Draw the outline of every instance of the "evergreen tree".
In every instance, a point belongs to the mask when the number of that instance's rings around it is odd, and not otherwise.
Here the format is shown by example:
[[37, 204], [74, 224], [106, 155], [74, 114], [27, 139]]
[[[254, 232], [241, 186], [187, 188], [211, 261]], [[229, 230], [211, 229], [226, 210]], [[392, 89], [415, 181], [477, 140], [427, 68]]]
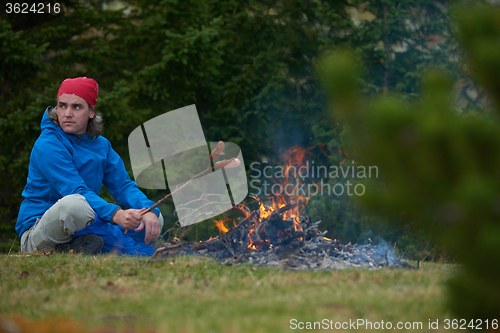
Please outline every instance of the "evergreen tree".
[[483, 320], [482, 329], [486, 328], [484, 320], [488, 319], [491, 330], [492, 319], [498, 319], [500, 314], [498, 282], [500, 278], [500, 266], [497, 258], [500, 253], [500, 226], [499, 221], [500, 175], [498, 166], [500, 161], [500, 125], [497, 117], [498, 113], [500, 48], [498, 42], [500, 35], [500, 8], [496, 6], [486, 6], [473, 9], [469, 8], [459, 16], [460, 38], [469, 56], [471, 70], [477, 79], [490, 93], [496, 104], [496, 117], [457, 115], [452, 104], [452, 79], [441, 71], [430, 71], [424, 81], [422, 97], [410, 104], [403, 96], [368, 99], [361, 98], [356, 78], [359, 74], [355, 69], [355, 58], [351, 54], [339, 53], [327, 59], [324, 64], [325, 77], [332, 97], [332, 114], [335, 120], [344, 123], [352, 129], [349, 139], [358, 154], [358, 158], [371, 165], [378, 165], [383, 176], [383, 183], [377, 182], [368, 187], [366, 194], [360, 198], [364, 205], [379, 213], [395, 217], [411, 219], [419, 229], [432, 232], [438, 242], [449, 251], [464, 266], [461, 274], [450, 281], [451, 292], [450, 303], [458, 318]]
[[[452, 77], [454, 84], [454, 109], [459, 113], [483, 112], [488, 102], [483, 90], [478, 87], [469, 77], [462, 59], [463, 52], [456, 41], [450, 8], [460, 1], [443, 1], [423, 0], [413, 1], [378, 0], [374, 1], [351, 1], [347, 9], [351, 15], [352, 23], [343, 31], [348, 37], [342, 46], [348, 46], [355, 52], [357, 60], [363, 63], [362, 71], [358, 72], [357, 78], [363, 96], [374, 96], [378, 94], [397, 94], [407, 101], [418, 100], [420, 93], [420, 82], [425, 69], [430, 67], [443, 69]], [[356, 196], [343, 195], [339, 197], [317, 196], [311, 202], [311, 215], [323, 221], [323, 225], [331, 232], [330, 236], [353, 242], [366, 242], [368, 237], [377, 238], [381, 236], [393, 244], [397, 244], [399, 250], [416, 259], [433, 258], [437, 255], [446, 255], [444, 251], [427, 237], [421, 234], [411, 221], [401, 216], [388, 218], [379, 218], [357, 206], [351, 199]], [[360, 154], [350, 142], [350, 134], [355, 135], [348, 126], [335, 121], [333, 127], [326, 124], [319, 124], [314, 127], [314, 132], [318, 140], [333, 147], [330, 165], [338, 165], [344, 156], [335, 152], [339, 148], [343, 148], [351, 158], [343, 166], [350, 166], [352, 160], [361, 166]], [[387, 221], [400, 221], [397, 229]], [[336, 180], [330, 180], [330, 186], [340, 182]], [[340, 45], [332, 43], [332, 47]]]

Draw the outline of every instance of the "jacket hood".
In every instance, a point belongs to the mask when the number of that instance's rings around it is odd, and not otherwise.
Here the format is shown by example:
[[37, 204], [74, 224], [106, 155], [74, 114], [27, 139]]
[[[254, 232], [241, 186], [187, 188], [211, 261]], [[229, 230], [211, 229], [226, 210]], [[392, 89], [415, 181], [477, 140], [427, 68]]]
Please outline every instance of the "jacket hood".
[[43, 132], [44, 129], [51, 128], [55, 129], [60, 126], [58, 126], [51, 121], [48, 116], [48, 112], [52, 111], [54, 109], [51, 107], [47, 107], [43, 115], [41, 123], [41, 128]]

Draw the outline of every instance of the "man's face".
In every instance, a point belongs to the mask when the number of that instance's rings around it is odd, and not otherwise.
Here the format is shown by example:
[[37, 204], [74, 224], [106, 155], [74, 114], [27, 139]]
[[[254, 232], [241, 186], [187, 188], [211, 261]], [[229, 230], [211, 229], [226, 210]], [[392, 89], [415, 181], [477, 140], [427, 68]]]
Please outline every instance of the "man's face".
[[58, 120], [60, 126], [65, 133], [79, 135], [83, 134], [86, 132], [88, 121], [95, 116], [95, 112], [91, 111], [86, 101], [79, 96], [67, 94], [63, 94], [58, 98], [57, 111]]

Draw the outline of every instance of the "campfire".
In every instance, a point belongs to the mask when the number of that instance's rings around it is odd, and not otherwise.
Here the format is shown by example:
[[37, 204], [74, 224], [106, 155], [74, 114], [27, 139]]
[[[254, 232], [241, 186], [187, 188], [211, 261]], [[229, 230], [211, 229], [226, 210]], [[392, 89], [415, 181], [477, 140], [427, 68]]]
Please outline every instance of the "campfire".
[[367, 245], [343, 245], [336, 241], [323, 236], [327, 233], [321, 232], [318, 227], [321, 221], [312, 222], [310, 218], [294, 214], [297, 204], [292, 202], [281, 207], [267, 206], [259, 201], [260, 208], [251, 212], [240, 206], [236, 209], [245, 212], [246, 216], [239, 224], [229, 230], [221, 219], [215, 222], [221, 234], [206, 241], [194, 242], [181, 242], [174, 244], [169, 244], [157, 250], [155, 256], [192, 255], [210, 256], [225, 264], [250, 263], [255, 265], [280, 266], [285, 268], [306, 270], [328, 270], [352, 267], [377, 268], [386, 267], [412, 267], [397, 259], [392, 249], [387, 246], [378, 246], [371, 243]]
[[[164, 243], [156, 252], [154, 256], [196, 255], [212, 257], [225, 264], [249, 263], [256, 265], [275, 266], [292, 269], [309, 270], [329, 270], [353, 267], [375, 268], [388, 267], [413, 267], [397, 259], [392, 248], [386, 245], [375, 245], [369, 239], [367, 245], [344, 245], [336, 240], [325, 237], [326, 232], [319, 229], [321, 221], [313, 222], [310, 217], [301, 215], [310, 200], [305, 196], [274, 193], [263, 202], [257, 197], [253, 197], [258, 207], [252, 211], [242, 204], [232, 208], [242, 214], [240, 221], [225, 219], [219, 219], [214, 222], [220, 234], [205, 241], [191, 242], [181, 241], [182, 237], [174, 238], [173, 242]], [[295, 178], [293, 184], [287, 174], [292, 166], [300, 166], [312, 148], [294, 147], [283, 154], [287, 165], [284, 169], [285, 177], [279, 180], [281, 188], [302, 186], [301, 181]]]

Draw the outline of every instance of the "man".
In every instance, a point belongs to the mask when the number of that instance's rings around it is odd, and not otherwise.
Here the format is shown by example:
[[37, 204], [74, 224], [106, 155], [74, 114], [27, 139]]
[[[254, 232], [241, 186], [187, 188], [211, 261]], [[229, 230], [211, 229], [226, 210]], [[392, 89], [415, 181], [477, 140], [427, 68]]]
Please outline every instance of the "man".
[[[155, 251], [149, 244], [159, 236], [163, 223], [163, 219], [158, 208], [141, 216], [140, 211], [154, 204], [145, 196], [128, 176], [122, 160], [112, 148], [108, 140], [101, 136], [102, 128], [102, 119], [95, 109], [99, 88], [95, 80], [84, 77], [63, 80], [58, 92], [56, 109], [48, 107], [43, 116], [41, 125], [42, 133], [36, 141], [31, 152], [27, 183], [22, 194], [25, 199], [21, 205], [16, 226], [16, 230], [21, 240], [21, 251], [26, 252], [41, 250], [81, 251], [88, 254], [113, 251], [118, 253], [150, 255]], [[117, 201], [128, 209], [107, 202], [98, 195], [103, 184]], [[136, 233], [123, 233], [128, 229], [135, 229]]]

